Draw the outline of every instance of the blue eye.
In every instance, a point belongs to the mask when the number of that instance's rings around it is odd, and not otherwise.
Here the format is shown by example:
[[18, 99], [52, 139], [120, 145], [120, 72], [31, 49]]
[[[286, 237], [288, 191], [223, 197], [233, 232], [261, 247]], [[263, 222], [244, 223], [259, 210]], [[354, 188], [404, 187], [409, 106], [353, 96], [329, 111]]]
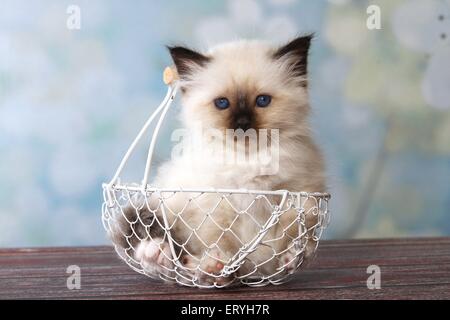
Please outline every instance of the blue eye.
[[214, 100], [214, 102], [215, 106], [219, 109], [227, 109], [230, 105], [230, 103], [228, 99], [224, 97], [221, 97]]
[[272, 97], [269, 95], [258, 95], [256, 99], [256, 105], [259, 107], [267, 107], [271, 102]]

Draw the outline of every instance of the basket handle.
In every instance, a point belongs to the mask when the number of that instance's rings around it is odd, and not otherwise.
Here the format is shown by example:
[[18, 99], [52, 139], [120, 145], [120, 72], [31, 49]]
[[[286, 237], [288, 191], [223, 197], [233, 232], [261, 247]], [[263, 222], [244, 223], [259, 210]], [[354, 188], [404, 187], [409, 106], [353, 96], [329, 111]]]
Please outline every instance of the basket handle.
[[146, 167], [145, 170], [145, 174], [142, 186], [145, 187], [147, 183], [154, 146], [156, 144], [156, 140], [162, 121], [166, 114], [168, 109], [173, 101], [176, 95], [178, 87], [178, 77], [176, 71], [171, 67], [166, 67], [163, 73], [163, 80], [168, 87], [166, 95], [161, 103], [148, 119], [132, 143], [127, 151], [113, 177], [108, 184], [109, 188], [117, 182], [122, 171], [129, 158], [133, 152], [136, 146], [148, 129], [151, 124], [159, 113], [162, 113], [153, 134], [148, 154]]
[[146, 189], [150, 173], [151, 163], [153, 154], [160, 128], [165, 117], [176, 95], [178, 87], [178, 81], [175, 81], [178, 79], [176, 71], [172, 67], [167, 67], [163, 73], [163, 79], [165, 83], [169, 86], [169, 91], [163, 102], [165, 105], [162, 109], [160, 117], [157, 123], [153, 132], [152, 137], [148, 151], [147, 159], [145, 169], [144, 176], [142, 182], [142, 190]]

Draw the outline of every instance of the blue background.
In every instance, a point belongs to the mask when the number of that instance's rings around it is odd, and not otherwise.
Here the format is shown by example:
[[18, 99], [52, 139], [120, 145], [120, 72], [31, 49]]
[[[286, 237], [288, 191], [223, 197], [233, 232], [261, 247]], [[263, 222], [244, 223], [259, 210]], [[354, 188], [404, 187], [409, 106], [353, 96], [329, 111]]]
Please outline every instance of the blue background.
[[[450, 235], [450, 1], [442, 0], [378, 1], [322, 0], [137, 1], [50, 1], [0, 0], [0, 246], [84, 245], [106, 243], [105, 233], [101, 225], [101, 183], [109, 180], [132, 139], [166, 92], [160, 73], [171, 62], [164, 45], [178, 43], [204, 49], [213, 44], [242, 37], [266, 39], [278, 44], [302, 32], [316, 32], [311, 54], [310, 75], [314, 133], [326, 155], [331, 194], [332, 223], [326, 234], [328, 238]], [[177, 106], [170, 114], [157, 147], [157, 162], [161, 162], [170, 152], [169, 135], [177, 126]], [[126, 175], [139, 182], [143, 173], [146, 149], [144, 144], [128, 166]], [[366, 9], [371, 3], [381, 7], [382, 30], [368, 30]], [[66, 12], [69, 5], [78, 5], [81, 13], [81, 29], [71, 30], [65, 26], [70, 15]]]

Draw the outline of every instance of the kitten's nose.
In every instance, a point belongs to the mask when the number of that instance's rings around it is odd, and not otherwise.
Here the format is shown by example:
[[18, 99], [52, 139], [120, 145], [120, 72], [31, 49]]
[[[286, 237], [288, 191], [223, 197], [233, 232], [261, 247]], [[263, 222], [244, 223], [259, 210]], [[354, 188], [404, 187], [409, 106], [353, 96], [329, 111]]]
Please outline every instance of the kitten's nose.
[[250, 119], [246, 116], [240, 116], [236, 121], [236, 127], [241, 129], [245, 131], [246, 130], [250, 128], [251, 123]]

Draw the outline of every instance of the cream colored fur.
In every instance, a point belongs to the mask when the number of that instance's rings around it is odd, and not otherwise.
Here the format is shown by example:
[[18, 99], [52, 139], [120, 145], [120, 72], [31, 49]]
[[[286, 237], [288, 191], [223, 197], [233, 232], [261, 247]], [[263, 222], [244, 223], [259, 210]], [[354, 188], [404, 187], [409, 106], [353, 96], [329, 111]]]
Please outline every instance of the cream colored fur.
[[[180, 81], [184, 91], [182, 98], [182, 122], [187, 129], [193, 130], [200, 125], [204, 128], [215, 128], [221, 130], [229, 129], [227, 113], [230, 110], [218, 110], [214, 105], [214, 98], [231, 96], [239, 92], [245, 92], [252, 100], [262, 93], [272, 95], [272, 101], [269, 107], [255, 109], [257, 128], [280, 129], [279, 171], [273, 175], [261, 175], [257, 166], [246, 164], [218, 164], [203, 156], [195, 157], [194, 163], [186, 157], [170, 160], [161, 167], [153, 184], [159, 187], [208, 188], [241, 188], [263, 190], [280, 190], [320, 192], [325, 191], [325, 181], [322, 157], [311, 136], [308, 117], [310, 109], [307, 88], [299, 84], [305, 80], [305, 76], [297, 76], [291, 68], [293, 56], [289, 56], [276, 60], [272, 56], [276, 48], [267, 43], [258, 41], [239, 41], [221, 45], [204, 54], [212, 59], [205, 67], [192, 65], [194, 72]], [[229, 232], [218, 241], [223, 229], [228, 228], [236, 215], [227, 203], [220, 204], [214, 213], [214, 218], [219, 227], [208, 218], [201, 224], [205, 219], [206, 211], [217, 203], [217, 196], [202, 197], [199, 204], [205, 211], [197, 209], [193, 206], [186, 208], [182, 216], [184, 221], [176, 220], [176, 214], [168, 213], [169, 223], [174, 224], [172, 235], [182, 243], [192, 236], [186, 246], [184, 263], [194, 269], [201, 259], [200, 267], [204, 272], [217, 273], [239, 249], [242, 244]], [[262, 247], [250, 255], [251, 260], [258, 263], [268, 260], [275, 253], [280, 256], [261, 267], [264, 272], [271, 273], [284, 261], [283, 254], [287, 254], [288, 237], [273, 242], [271, 247]], [[252, 239], [259, 230], [249, 217], [244, 217], [232, 226], [232, 230], [244, 243]], [[273, 228], [267, 238], [281, 237], [284, 229], [297, 217], [297, 212], [292, 210], [283, 215], [277, 228]], [[167, 205], [176, 213], [185, 207], [188, 195], [179, 194], [167, 201]], [[269, 209], [260, 205], [249, 212], [254, 218], [262, 223], [272, 214]], [[242, 208], [253, 200], [253, 196], [235, 195], [231, 199]], [[294, 225], [286, 231], [293, 237], [297, 235], [298, 227]], [[253, 266], [245, 264], [238, 273], [244, 274]], [[214, 148], [213, 143], [223, 143], [220, 141], [206, 143], [205, 148]], [[311, 215], [307, 223], [312, 226], [315, 222], [315, 217]], [[197, 229], [198, 237], [191, 235], [193, 229]], [[214, 280], [204, 276], [205, 283]], [[210, 251], [206, 249], [205, 245], [212, 246]], [[138, 249], [141, 258], [143, 250]], [[306, 203], [307, 209], [313, 204]], [[214, 248], [215, 242], [219, 248]], [[314, 246], [313, 240], [310, 245]]]

